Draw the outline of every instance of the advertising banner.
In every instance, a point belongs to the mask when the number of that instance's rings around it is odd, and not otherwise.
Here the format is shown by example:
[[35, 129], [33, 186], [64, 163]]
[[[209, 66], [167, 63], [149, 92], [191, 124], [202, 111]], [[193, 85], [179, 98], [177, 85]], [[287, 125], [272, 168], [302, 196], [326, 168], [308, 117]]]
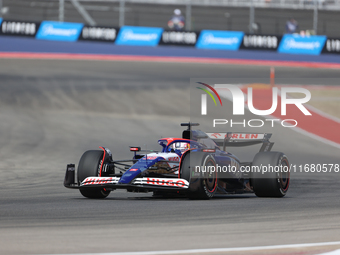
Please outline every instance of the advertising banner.
[[79, 40], [101, 41], [106, 42], [114, 42], [116, 39], [119, 29], [117, 28], [109, 27], [89, 26], [84, 26], [81, 33], [79, 37]]
[[3, 19], [1, 17], [0, 20], [0, 24], [1, 24]]
[[276, 51], [282, 38], [282, 36], [272, 35], [263, 35], [245, 34], [240, 48], [242, 49], [246, 49], [257, 50], [257, 49], [262, 50], [271, 50]]
[[3, 20], [3, 22], [0, 21], [1, 27], [0, 31], [0, 35], [14, 35], [25, 36], [34, 37], [36, 34], [39, 27], [40, 23], [34, 22], [13, 21], [8, 20]]
[[340, 38], [327, 38], [327, 40], [322, 52], [323, 53], [336, 53], [340, 54]]
[[233, 31], [227, 31], [207, 30], [202, 30], [199, 37], [196, 47], [202, 49], [210, 49], [231, 50], [238, 50], [242, 41], [244, 34], [243, 32]]
[[160, 43], [158, 44], [163, 45], [171, 45], [190, 46], [195, 46], [199, 35], [199, 32], [187, 31], [163, 31]]
[[162, 28], [148, 27], [141, 27], [125, 26], [120, 29], [120, 30], [117, 38], [115, 44], [120, 45], [124, 45], [145, 46], [157, 46], [160, 40], [163, 30]]
[[278, 51], [280, 53], [301, 54], [319, 55], [321, 52], [323, 48], [326, 41], [326, 36], [309, 36], [291, 35], [285, 34], [287, 35], [284, 35], [279, 46]]
[[79, 23], [56, 22], [52, 21], [43, 21], [41, 24], [36, 36], [36, 39], [48, 40], [65, 41], [77, 41], [83, 27], [83, 24]]

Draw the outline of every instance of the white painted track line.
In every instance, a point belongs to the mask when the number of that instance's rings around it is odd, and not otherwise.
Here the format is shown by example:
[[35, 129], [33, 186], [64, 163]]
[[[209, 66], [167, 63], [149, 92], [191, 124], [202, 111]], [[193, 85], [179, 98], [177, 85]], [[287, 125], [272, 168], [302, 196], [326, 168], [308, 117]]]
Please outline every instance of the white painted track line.
[[[312, 243], [296, 244], [280, 245], [264, 246], [246, 247], [226, 248], [222, 248], [200, 249], [178, 250], [156, 251], [129, 252], [124, 252], [102, 253], [77, 253], [76, 255], [88, 255], [92, 254], [99, 255], [155, 255], [178, 254], [194, 254], [205, 253], [209, 254], [217, 252], [234, 252], [251, 251], [268, 250], [283, 249], [296, 248], [317, 247], [337, 245], [340, 245], [340, 240], [335, 242]], [[340, 250], [336, 250], [329, 253], [324, 253], [319, 255], [340, 255]], [[53, 254], [56, 255], [74, 255], [76, 254]]]
[[333, 251], [320, 254], [317, 255], [340, 255], [340, 249], [335, 250]]

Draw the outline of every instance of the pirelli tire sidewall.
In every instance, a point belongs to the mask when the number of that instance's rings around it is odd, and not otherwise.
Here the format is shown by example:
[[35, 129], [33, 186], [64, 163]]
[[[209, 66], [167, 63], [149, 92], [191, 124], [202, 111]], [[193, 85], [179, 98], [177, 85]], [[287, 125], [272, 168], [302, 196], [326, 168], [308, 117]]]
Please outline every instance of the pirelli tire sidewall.
[[253, 166], [261, 167], [269, 165], [275, 167], [275, 166], [279, 167], [282, 166], [285, 171], [281, 171], [261, 172], [251, 173], [251, 184], [256, 195], [260, 197], [282, 197], [286, 195], [289, 187], [290, 181], [290, 175], [289, 162], [287, 157], [284, 153], [280, 152], [260, 152], [255, 155], [252, 165]]
[[192, 199], [209, 199], [213, 197], [216, 192], [217, 188], [217, 172], [209, 173], [210, 172], [197, 171], [199, 166], [202, 170], [206, 166], [216, 166], [215, 160], [213, 156], [207, 153], [201, 152], [190, 152], [185, 155], [184, 161], [182, 159], [181, 170], [181, 177], [189, 181], [189, 188], [187, 192], [187, 196]]
[[[78, 183], [79, 184], [85, 179], [88, 177], [95, 176], [99, 176], [100, 174], [100, 168], [102, 164], [103, 158], [103, 151], [97, 150], [89, 150], [84, 153], [79, 161], [77, 173]], [[86, 188], [80, 188], [79, 190], [81, 194], [85, 197], [90, 198], [103, 198], [107, 197], [110, 193], [111, 192], [104, 189], [99, 188], [92, 188], [88, 187]]]
[[210, 172], [208, 171], [201, 175], [202, 178], [201, 180], [202, 182], [202, 187], [207, 198], [211, 198], [215, 195], [217, 188], [217, 177], [216, 166], [216, 162], [213, 156], [208, 154], [204, 158], [202, 166], [207, 166], [205, 167], [213, 166], [213, 172]]

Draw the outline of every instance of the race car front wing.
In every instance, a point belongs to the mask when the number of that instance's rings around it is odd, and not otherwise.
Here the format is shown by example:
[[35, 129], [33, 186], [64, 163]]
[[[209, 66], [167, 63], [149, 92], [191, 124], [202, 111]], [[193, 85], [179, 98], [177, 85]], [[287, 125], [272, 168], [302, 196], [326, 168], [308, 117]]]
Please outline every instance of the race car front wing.
[[77, 189], [96, 188], [100, 187], [100, 188], [123, 189], [133, 188], [154, 189], [178, 190], [189, 189], [189, 183], [187, 180], [179, 178], [169, 178], [147, 177], [136, 178], [129, 184], [119, 184], [120, 177], [88, 177], [83, 180], [80, 184], [75, 183], [75, 166], [76, 165], [72, 164], [67, 165], [65, 178], [64, 182], [64, 186], [67, 188]]

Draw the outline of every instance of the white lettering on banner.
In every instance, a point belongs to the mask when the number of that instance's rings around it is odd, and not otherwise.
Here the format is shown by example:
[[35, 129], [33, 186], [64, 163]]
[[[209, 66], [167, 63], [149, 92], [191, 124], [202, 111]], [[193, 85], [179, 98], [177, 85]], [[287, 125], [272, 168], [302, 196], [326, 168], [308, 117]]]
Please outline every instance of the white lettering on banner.
[[4, 21], [2, 24], [2, 33], [21, 34], [30, 35], [34, 35], [36, 31], [36, 24], [34, 23], [18, 22], [14, 22]]
[[326, 45], [326, 47], [327, 51], [332, 52], [340, 52], [340, 40], [338, 39], [328, 39]]
[[76, 29], [70, 29], [58, 28], [54, 28], [53, 25], [45, 25], [43, 28], [43, 30], [42, 35], [46, 36], [48, 35], [65, 36], [72, 36], [77, 34], [78, 30]]
[[135, 33], [131, 30], [125, 30], [123, 34], [123, 39], [126, 40], [134, 40], [145, 41], [149, 41], [157, 39], [158, 35], [156, 33], [142, 34]]
[[171, 32], [163, 32], [162, 38], [164, 43], [180, 43], [191, 44], [195, 44], [197, 39], [196, 33], [192, 32], [179, 32], [173, 31]]
[[284, 48], [287, 49], [299, 49], [314, 50], [320, 48], [321, 45], [320, 42], [297, 42], [292, 38], [286, 41], [285, 40]]
[[108, 28], [90, 27], [84, 27], [82, 33], [83, 38], [86, 39], [97, 39], [110, 40], [114, 40], [116, 37], [116, 29], [112, 28]]
[[278, 38], [275, 36], [270, 36], [252, 35], [245, 35], [243, 40], [244, 44], [245, 47], [249, 47], [268, 48], [273, 48], [273, 49], [277, 48], [278, 44]]
[[204, 43], [207, 44], [218, 44], [231, 45], [235, 44], [239, 42], [239, 38], [235, 37], [226, 38], [220, 37], [216, 37], [212, 34], [206, 34], [203, 39]]

